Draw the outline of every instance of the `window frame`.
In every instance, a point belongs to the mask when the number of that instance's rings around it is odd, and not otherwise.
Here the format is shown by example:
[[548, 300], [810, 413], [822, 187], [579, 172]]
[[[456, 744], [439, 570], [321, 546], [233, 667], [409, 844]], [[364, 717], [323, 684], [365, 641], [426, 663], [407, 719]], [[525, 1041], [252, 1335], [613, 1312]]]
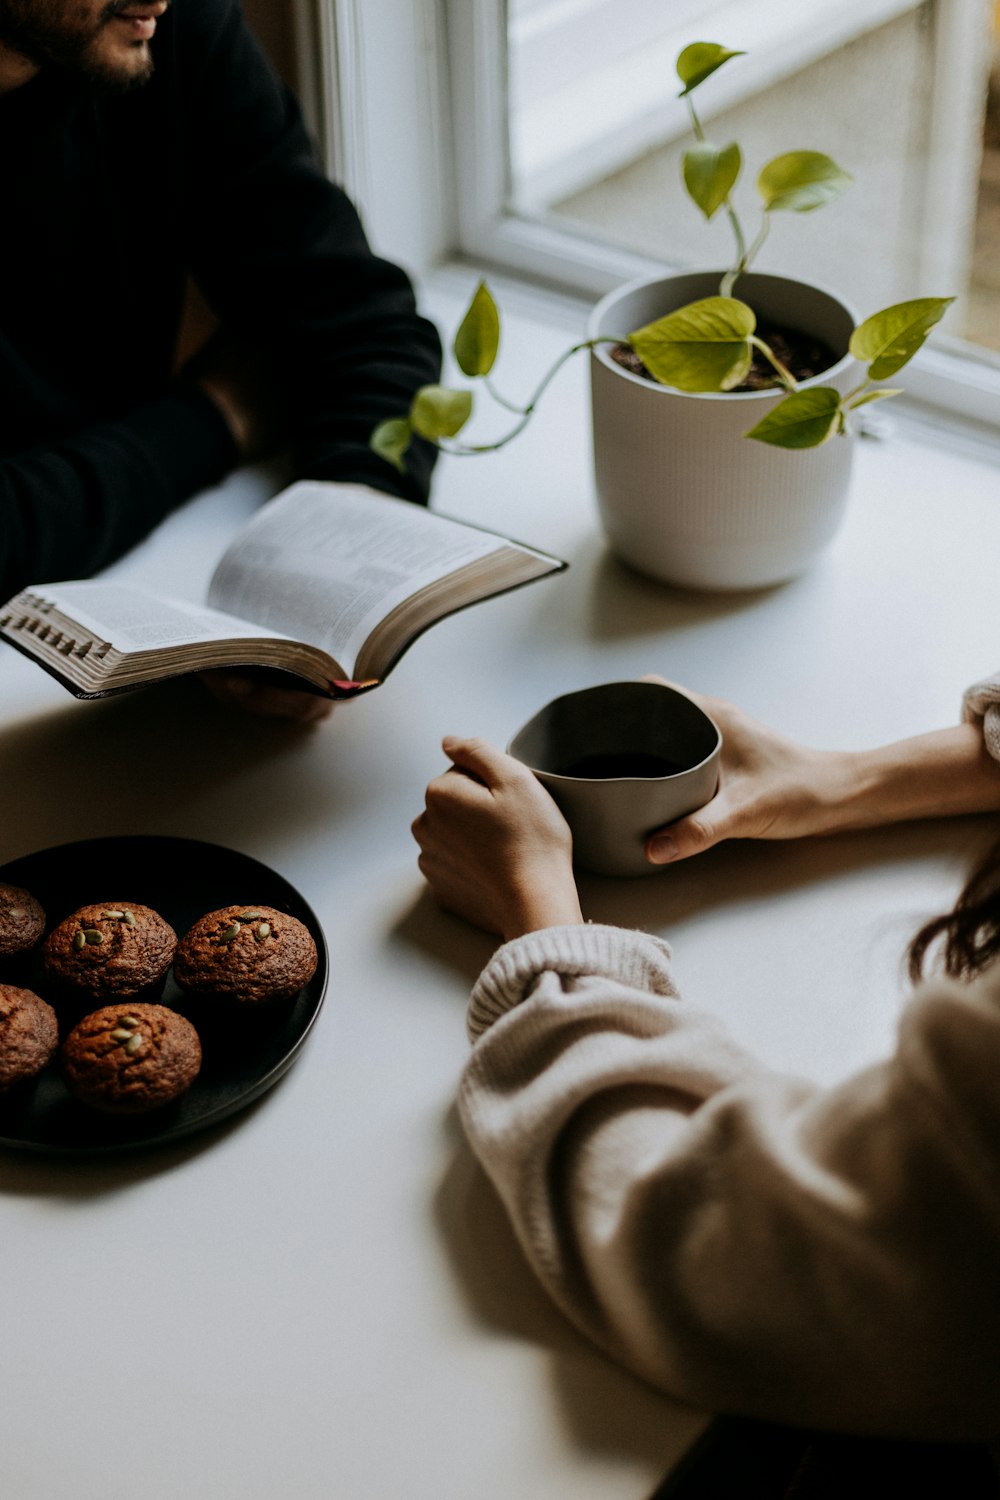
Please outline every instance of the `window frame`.
[[439, 0], [290, 0], [304, 109], [328, 174], [346, 188], [359, 210], [374, 248], [419, 277], [455, 253], [457, 241], [453, 209], [455, 187], [443, 14]]
[[[329, 170], [352, 193], [377, 249], [406, 266], [418, 279], [448, 261], [464, 261], [591, 301], [626, 280], [663, 273], [664, 262], [595, 241], [561, 221], [511, 213], [509, 202], [505, 0], [292, 0], [300, 57], [309, 60], [302, 91]], [[935, 0], [935, 59], [925, 200], [935, 217], [945, 219], [959, 192], [948, 151], [962, 126], [951, 81], [981, 56], [983, 15], [991, 0]], [[915, 8], [922, 0], [812, 0], [806, 24], [781, 49], [773, 46], [755, 63], [752, 50], [731, 73], [719, 74], [717, 107], [726, 109], [867, 31]], [[944, 336], [907, 366], [907, 393], [912, 400], [1000, 428], [1000, 354]], [[784, 0], [727, 0], [711, 18], [713, 32], [726, 26], [726, 14], [742, 17], [737, 37]], [[953, 279], [928, 233], [920, 281], [938, 287]], [[686, 111], [678, 104], [678, 135], [688, 130]], [[384, 98], [394, 101], [394, 119], [387, 123]]]

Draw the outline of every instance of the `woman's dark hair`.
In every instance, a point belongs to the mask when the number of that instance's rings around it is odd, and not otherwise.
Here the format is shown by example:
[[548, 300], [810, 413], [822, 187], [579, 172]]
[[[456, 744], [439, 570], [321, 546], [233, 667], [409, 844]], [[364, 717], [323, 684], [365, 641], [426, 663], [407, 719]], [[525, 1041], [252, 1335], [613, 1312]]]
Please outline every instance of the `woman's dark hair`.
[[1000, 957], [1000, 841], [997, 841], [973, 871], [952, 910], [929, 921], [914, 937], [908, 951], [908, 968], [910, 977], [915, 983], [923, 975], [929, 951], [941, 938], [943, 944], [938, 955], [938, 965], [946, 975], [959, 979], [969, 979]]

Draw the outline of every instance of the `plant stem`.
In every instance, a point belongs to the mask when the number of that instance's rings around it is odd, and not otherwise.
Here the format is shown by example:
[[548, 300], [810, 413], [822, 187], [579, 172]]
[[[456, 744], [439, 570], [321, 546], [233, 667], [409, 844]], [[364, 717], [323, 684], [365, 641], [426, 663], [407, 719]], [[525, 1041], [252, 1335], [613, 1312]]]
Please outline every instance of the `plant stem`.
[[866, 378], [860, 384], [843, 395], [841, 399], [842, 403], [845, 407], [855, 398], [865, 393], [874, 383]]
[[778, 374], [782, 384], [788, 392], [798, 390], [798, 383], [787, 368], [780, 362], [766, 343], [754, 334], [750, 334], [749, 341], [755, 348], [760, 350]]
[[483, 383], [491, 398], [500, 406], [513, 413], [523, 415], [525, 408], [504, 398], [494, 385], [488, 376], [482, 376]]
[[439, 440], [437, 445], [443, 453], [455, 456], [463, 456], [496, 451], [506, 446], [525, 428], [539, 401], [555, 376], [566, 362], [577, 353], [604, 343], [617, 344], [628, 344], [627, 336], [604, 335], [577, 343], [561, 354], [539, 384], [529, 402], [524, 408], [517, 408], [505, 402], [500, 403], [509, 409], [520, 412], [522, 418], [503, 437], [489, 444], [467, 445], [447, 445]]
[[701, 123], [698, 117], [690, 94], [686, 94], [685, 100], [691, 120], [693, 130], [697, 139], [700, 143], [704, 143], [706, 139]]
[[727, 196], [725, 207], [727, 215], [736, 240], [737, 250], [737, 265], [724, 277], [720, 287], [720, 295], [729, 296], [736, 279], [746, 267], [748, 260], [743, 232], [735, 211]]
[[761, 227], [747, 254], [744, 269], [748, 269], [751, 263], [756, 257], [768, 237], [770, 226], [770, 215], [768, 211], [763, 210]]
[[[728, 272], [720, 285], [720, 296], [731, 296], [735, 282], [750, 266], [762, 247], [769, 233], [770, 221], [768, 213], [764, 211], [761, 229], [748, 250], [742, 249], [738, 263], [735, 268]], [[743, 246], [742, 234], [737, 229], [739, 244]]]
[[[720, 285], [720, 295], [729, 296], [736, 279], [747, 266], [752, 255], [756, 253], [763, 241], [759, 239], [748, 256], [743, 229], [728, 195], [725, 201], [725, 209], [735, 238], [737, 263], [735, 267], [727, 273]], [[700, 143], [705, 143], [706, 139], [704, 131], [689, 93], [685, 98], [695, 136]]]

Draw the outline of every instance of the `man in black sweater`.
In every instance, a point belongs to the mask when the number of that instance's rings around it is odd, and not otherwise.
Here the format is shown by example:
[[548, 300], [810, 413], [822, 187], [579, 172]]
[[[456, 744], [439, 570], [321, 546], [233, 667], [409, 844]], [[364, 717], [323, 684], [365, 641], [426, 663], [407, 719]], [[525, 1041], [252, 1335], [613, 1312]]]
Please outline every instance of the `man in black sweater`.
[[[405, 478], [369, 451], [368, 438], [377, 421], [406, 409], [415, 390], [438, 376], [440, 348], [434, 327], [418, 316], [405, 273], [371, 254], [352, 204], [322, 175], [295, 103], [274, 75], [233, 0], [0, 0], [0, 601], [27, 583], [87, 576], [122, 554], [182, 501], [261, 451], [277, 420], [298, 476], [357, 482], [425, 504], [433, 456], [427, 447], [409, 459]], [[179, 338], [190, 277], [222, 326], [213, 341], [178, 368]]]

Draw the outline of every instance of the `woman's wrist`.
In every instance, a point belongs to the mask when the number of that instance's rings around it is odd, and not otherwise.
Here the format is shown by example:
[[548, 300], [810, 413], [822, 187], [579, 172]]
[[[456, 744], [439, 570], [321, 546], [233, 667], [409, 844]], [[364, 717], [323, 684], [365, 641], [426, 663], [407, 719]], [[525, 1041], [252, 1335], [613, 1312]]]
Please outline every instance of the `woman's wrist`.
[[570, 879], [568, 884], [563, 882], [547, 884], [543, 882], [516, 893], [505, 916], [502, 934], [505, 942], [530, 932], [558, 926], [581, 925], [584, 921], [574, 880]]
[[986, 752], [979, 724], [962, 724], [866, 751], [832, 753], [828, 793], [823, 799], [822, 832], [847, 831], [914, 819], [1000, 811], [1000, 765]]

